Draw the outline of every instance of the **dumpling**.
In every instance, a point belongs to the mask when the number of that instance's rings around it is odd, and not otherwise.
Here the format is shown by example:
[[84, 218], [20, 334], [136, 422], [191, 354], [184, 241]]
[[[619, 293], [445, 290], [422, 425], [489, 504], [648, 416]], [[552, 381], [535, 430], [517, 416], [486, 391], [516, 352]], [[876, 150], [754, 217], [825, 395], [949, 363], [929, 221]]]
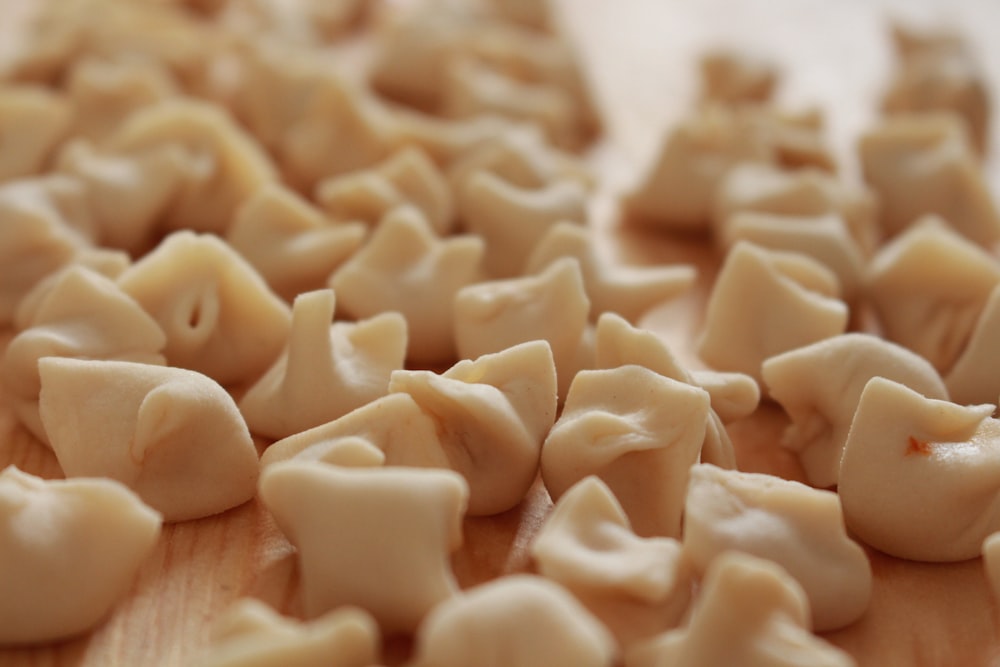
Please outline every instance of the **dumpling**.
[[118, 285], [158, 321], [168, 338], [164, 354], [170, 364], [204, 373], [224, 385], [256, 380], [277, 358], [287, 340], [291, 317], [288, 305], [270, 290], [265, 282], [243, 258], [218, 237], [182, 231], [167, 236], [154, 250], [119, 276]]
[[573, 380], [561, 415], [546, 437], [541, 451], [541, 472], [545, 486], [554, 500], [558, 500], [569, 488], [588, 475], [598, 475], [618, 498], [637, 535], [679, 537], [689, 467], [698, 462], [708, 421], [710, 405], [708, 394], [702, 389], [670, 379], [640, 366], [628, 365], [608, 370], [580, 371]]
[[860, 139], [859, 152], [864, 178], [879, 197], [879, 217], [884, 230], [891, 235], [901, 232], [924, 215], [936, 214], [969, 239], [987, 248], [1000, 239], [1000, 215], [979, 165], [970, 147], [960, 120], [949, 114], [920, 113], [892, 116]]
[[779, 77], [776, 67], [756, 54], [742, 51], [716, 49], [705, 53], [699, 60], [699, 67], [701, 86], [700, 97], [703, 102], [712, 102], [729, 105], [766, 103], [771, 99]]
[[328, 282], [337, 295], [339, 307], [346, 316], [357, 319], [371, 317], [386, 311], [397, 311], [406, 319], [408, 332], [407, 359], [420, 364], [451, 363], [456, 357], [455, 328], [456, 324], [455, 295], [466, 286], [477, 283], [482, 277], [483, 240], [470, 235], [437, 238], [422, 215], [416, 208], [404, 207], [392, 211], [381, 221], [366, 245], [336, 270]]
[[66, 477], [105, 476], [125, 483], [168, 521], [181, 521], [212, 515], [241, 504], [253, 497], [258, 473], [258, 456], [245, 423], [230, 395], [210, 378], [189, 370], [130, 362], [46, 357], [39, 361], [41, 381], [39, 409], [45, 432]]
[[591, 476], [580, 481], [562, 496], [532, 542], [531, 553], [540, 574], [564, 586], [613, 633], [620, 645], [625, 647], [678, 625], [692, 595], [692, 572], [681, 556], [681, 544], [674, 539], [661, 537], [641, 538], [633, 533], [626, 514], [607, 485], [598, 478]]
[[937, 562], [958, 561], [978, 557], [984, 538], [1000, 529], [1000, 420], [990, 418], [994, 404], [964, 406], [925, 397], [901, 384], [877, 376], [869, 381], [862, 393], [843, 454], [838, 488], [848, 528], [866, 543], [890, 555], [913, 560]]
[[83, 633], [97, 626], [131, 586], [143, 562], [156, 545], [161, 529], [161, 516], [120, 483], [106, 479], [44, 480], [9, 466], [0, 473], [0, 551], [3, 555], [3, 566], [0, 570], [0, 646], [60, 641]]
[[409, 468], [345, 468], [313, 462], [288, 461], [265, 468], [260, 479], [260, 497], [290, 541], [297, 547], [306, 617], [314, 618], [345, 605], [362, 607], [376, 619], [385, 635], [414, 632], [431, 609], [457, 594], [458, 588], [451, 570], [450, 554], [462, 544], [462, 521], [469, 491], [462, 477], [452, 471]]
[[848, 654], [812, 634], [808, 599], [799, 584], [777, 564], [739, 552], [721, 554], [709, 567], [687, 626], [664, 634], [632, 649], [625, 656], [624, 667], [698, 667], [706, 665], [739, 665], [743, 667], [852, 667], [856, 664]]
[[0, 183], [16, 178], [29, 176], [40, 173], [46, 166], [56, 147], [68, 133], [72, 115], [71, 107], [64, 97], [41, 87], [15, 86], [7, 84], [0, 87], [0, 136], [5, 137], [0, 149]]
[[996, 353], [997, 342], [1000, 338], [1000, 285], [997, 285], [990, 294], [970, 335], [964, 348], [945, 377], [949, 395], [954, 402], [962, 404], [993, 402], [1000, 393], [1000, 357]]
[[586, 212], [587, 193], [578, 182], [567, 180], [554, 181], [542, 188], [532, 189], [518, 187], [485, 170], [468, 175], [458, 196], [458, 212], [465, 229], [483, 237], [486, 245], [484, 262], [487, 273], [496, 278], [508, 278], [524, 274], [529, 256], [548, 231], [559, 222], [584, 223]]
[[726, 470], [702, 463], [691, 468], [685, 505], [683, 546], [685, 557], [703, 575], [724, 552], [735, 550], [776, 562], [798, 581], [808, 598], [812, 616], [812, 627], [820, 632], [850, 625], [867, 611], [872, 592], [872, 573], [865, 551], [847, 536], [839, 499], [835, 493], [816, 489], [770, 475]]
[[390, 383], [390, 392], [407, 392], [432, 420], [450, 467], [463, 475], [470, 488], [469, 513], [475, 516], [495, 514], [512, 508], [523, 499], [537, 476], [542, 442], [554, 422], [557, 407], [556, 372], [550, 348], [544, 341], [533, 341], [511, 347], [500, 352], [461, 361], [440, 375], [427, 371], [394, 371]]
[[306, 200], [283, 186], [271, 183], [260, 188], [241, 205], [225, 237], [230, 246], [252, 265], [274, 291], [290, 303], [299, 294], [324, 287], [330, 275], [361, 247], [367, 235], [367, 227], [360, 223], [333, 223]]
[[4, 385], [10, 395], [11, 404], [24, 425], [40, 440], [47, 445], [47, 438], [38, 413], [38, 399], [40, 388], [38, 362], [40, 358], [52, 356], [94, 359], [110, 359], [160, 365], [166, 364], [162, 352], [167, 339], [159, 325], [111, 280], [83, 267], [72, 265], [66, 271], [61, 272], [34, 309], [29, 326], [10, 341], [5, 350], [0, 368]]
[[869, 334], [845, 333], [768, 358], [763, 364], [762, 374], [771, 398], [781, 404], [791, 421], [783, 436], [782, 445], [796, 452], [809, 483], [817, 488], [837, 485], [841, 458], [862, 390], [872, 377], [879, 376], [901, 383], [929, 398], [947, 400], [948, 392], [936, 370], [922, 357], [901, 346]]
[[511, 575], [473, 588], [435, 608], [420, 627], [416, 640], [414, 667], [584, 667], [612, 667], [617, 652], [614, 640], [606, 629], [568, 592], [559, 585], [540, 577], [528, 575]]
[[928, 216], [881, 248], [869, 266], [868, 289], [870, 300], [886, 337], [916, 352], [927, 359], [941, 374], [946, 374], [965, 347], [992, 291], [1000, 282], [1000, 261], [951, 229], [940, 219]]
[[406, 322], [398, 313], [386, 313], [358, 323], [339, 322], [332, 324], [335, 302], [332, 290], [319, 290], [298, 295], [293, 305], [291, 328], [288, 345], [275, 363], [246, 393], [238, 404], [252, 433], [272, 439], [280, 439], [335, 419], [388, 393], [390, 373], [403, 367], [406, 347]]
[[821, 264], [802, 254], [766, 250], [748, 242], [740, 241], [727, 254], [708, 301], [703, 332], [698, 342], [698, 355], [713, 368], [744, 373], [761, 382], [761, 365], [766, 358], [845, 332], [849, 310], [844, 302], [836, 298], [837, 282], [833, 273]]
[[208, 649], [196, 663], [200, 667], [317, 667], [329, 665], [340, 667], [372, 667], [380, 662], [381, 644], [378, 627], [370, 615], [361, 609], [349, 608], [335, 610], [321, 616], [310, 622], [302, 622], [282, 616], [263, 603], [251, 598], [241, 598], [213, 623], [211, 643]]

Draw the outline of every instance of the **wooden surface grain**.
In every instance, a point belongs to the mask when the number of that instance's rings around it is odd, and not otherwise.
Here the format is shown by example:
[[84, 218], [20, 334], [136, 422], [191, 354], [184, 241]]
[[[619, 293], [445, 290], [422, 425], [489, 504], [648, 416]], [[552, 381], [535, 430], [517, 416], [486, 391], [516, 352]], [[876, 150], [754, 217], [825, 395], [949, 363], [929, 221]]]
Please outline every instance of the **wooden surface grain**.
[[[719, 257], [703, 239], [670, 237], [618, 226], [613, 193], [631, 180], [655, 150], [664, 129], [689, 107], [694, 89], [693, 58], [707, 46], [735, 41], [784, 62], [787, 84], [780, 99], [787, 104], [817, 104], [826, 109], [837, 149], [850, 171], [852, 139], [874, 116], [874, 97], [889, 70], [885, 9], [924, 20], [947, 13], [974, 41], [991, 81], [1000, 82], [1000, 42], [988, 38], [1000, 21], [1000, 3], [965, 1], [952, 3], [779, 0], [682, 2], [678, 0], [563, 0], [556, 4], [585, 64], [606, 123], [607, 143], [593, 158], [610, 190], [593, 204], [595, 230], [607, 240], [606, 251], [627, 263], [693, 262], [700, 270], [699, 282], [690, 294], [651, 312], [642, 323], [663, 335], [680, 355], [694, 364], [692, 345]], [[139, 665], [188, 667], [204, 651], [211, 621], [232, 601], [243, 595], [256, 596], [288, 614], [299, 612], [298, 580], [293, 550], [258, 503], [253, 501], [215, 517], [168, 526], [128, 595], [93, 633], [68, 642], [25, 649], [0, 649], [0, 664], [6, 667]], [[869, 551], [876, 581], [871, 608], [857, 624], [825, 636], [854, 655], [860, 665], [968, 666], [1000, 664], [1000, 620], [986, 583], [981, 560], [939, 566], [909, 562]], [[499, 516], [465, 520], [465, 545], [454, 557], [454, 568], [463, 587], [528, 567], [525, 549], [551, 504], [538, 484], [520, 507]], [[754, 416], [730, 426], [741, 468], [799, 478], [797, 461], [778, 445], [785, 420], [779, 408], [766, 404]], [[32, 473], [52, 478], [61, 476], [54, 456], [19, 426], [0, 393], [0, 466], [13, 463]], [[996, 175], [995, 159], [986, 167]]]

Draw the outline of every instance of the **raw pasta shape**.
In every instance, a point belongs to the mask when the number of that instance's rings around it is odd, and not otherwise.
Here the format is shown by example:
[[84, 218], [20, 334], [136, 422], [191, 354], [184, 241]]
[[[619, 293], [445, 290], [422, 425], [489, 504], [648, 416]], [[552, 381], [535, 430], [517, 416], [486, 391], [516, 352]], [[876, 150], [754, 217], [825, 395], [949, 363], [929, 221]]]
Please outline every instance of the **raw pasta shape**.
[[161, 517], [124, 486], [107, 479], [44, 480], [9, 466], [0, 473], [0, 549], [4, 563], [0, 571], [0, 646], [58, 641], [78, 635], [96, 627], [127, 592], [147, 555], [151, 552], [160, 534]]
[[503, 350], [526, 341], [543, 340], [549, 342], [556, 365], [560, 396], [564, 396], [578, 367], [578, 352], [584, 340], [590, 304], [585, 291], [578, 261], [572, 258], [563, 258], [555, 262], [537, 276], [473, 284], [458, 291], [454, 303], [455, 337], [459, 358], [468, 359]]
[[761, 382], [761, 364], [766, 358], [845, 332], [848, 318], [848, 307], [833, 295], [837, 289], [836, 277], [829, 269], [803, 254], [767, 250], [741, 240], [728, 253], [708, 300], [704, 329], [698, 344], [698, 354], [709, 364], [718, 369], [742, 372]]
[[937, 214], [963, 235], [987, 248], [1000, 239], [1000, 215], [959, 120], [948, 114], [922, 113], [892, 116], [860, 139], [859, 152], [864, 178], [879, 197], [880, 220], [885, 231], [891, 235], [901, 232], [921, 217], [930, 214]]
[[796, 453], [810, 485], [822, 488], [834, 486], [838, 481], [842, 454], [862, 390], [872, 377], [883, 377], [903, 384], [929, 398], [948, 400], [949, 393], [937, 372], [926, 359], [901, 346], [869, 334], [845, 333], [768, 358], [763, 364], [762, 374], [771, 398], [781, 404], [791, 421], [784, 434], [781, 444]]
[[287, 346], [276, 362], [247, 392], [238, 404], [252, 433], [272, 439], [280, 439], [333, 420], [388, 393], [390, 373], [403, 367], [406, 347], [406, 321], [397, 313], [386, 313], [358, 323], [339, 322], [332, 324], [335, 305], [334, 293], [328, 289], [300, 294], [293, 304], [291, 329]]
[[685, 556], [702, 575], [720, 555], [728, 551], [738, 551], [775, 562], [800, 584], [809, 600], [813, 628], [821, 632], [850, 625], [866, 612], [872, 593], [872, 571], [864, 550], [846, 535], [841, 504], [836, 494], [770, 475], [721, 469], [709, 464], [700, 464], [691, 469], [685, 506], [683, 547]]
[[23, 424], [42, 442], [49, 444], [38, 413], [38, 399], [40, 388], [38, 361], [43, 357], [55, 356], [94, 359], [113, 359], [160, 365], [166, 364], [161, 352], [167, 340], [160, 326], [111, 280], [83, 267], [72, 265], [59, 274], [34, 309], [29, 326], [10, 341], [4, 353], [0, 372], [12, 406]]
[[287, 340], [291, 317], [288, 305], [272, 292], [256, 271], [229, 246], [218, 237], [181, 231], [167, 237], [151, 252], [127, 270], [119, 279], [119, 285], [156, 319], [167, 335], [165, 355], [170, 364], [204, 373], [224, 385], [256, 380], [277, 358]]
[[554, 422], [557, 404], [555, 367], [549, 345], [542, 341], [532, 341], [472, 360], [462, 360], [440, 375], [427, 371], [394, 371], [390, 383], [390, 392], [407, 392], [433, 422], [450, 467], [463, 475], [470, 488], [469, 513], [475, 516], [496, 514], [514, 507], [524, 498], [537, 475], [542, 442]]
[[276, 293], [289, 302], [301, 293], [322, 288], [331, 274], [354, 254], [364, 242], [368, 228], [360, 223], [333, 223], [307, 201], [287, 188], [273, 183], [262, 187], [247, 199], [237, 212], [233, 223], [226, 235], [227, 242], [254, 267]]
[[916, 352], [930, 361], [939, 372], [946, 374], [964, 349], [992, 291], [1000, 282], [1000, 262], [988, 253], [952, 230], [940, 219], [928, 216], [881, 248], [869, 266], [868, 293], [886, 337]]
[[958, 561], [978, 557], [984, 539], [1000, 527], [1000, 420], [990, 418], [994, 404], [964, 406], [927, 398], [901, 384], [876, 376], [865, 385], [843, 453], [838, 489], [848, 527], [864, 542], [890, 555], [919, 561], [942, 562]]
[[41, 384], [39, 407], [42, 424], [66, 477], [105, 476], [125, 483], [168, 521], [181, 521], [213, 515], [241, 504], [253, 497], [258, 474], [258, 456], [245, 423], [230, 395], [212, 379], [193, 371], [132, 362], [45, 357], [39, 361]]
[[486, 170], [469, 175], [458, 197], [460, 219], [468, 231], [481, 235], [486, 243], [485, 266], [488, 273], [495, 278], [507, 278], [524, 274], [529, 255], [552, 227], [561, 222], [583, 223], [586, 215], [585, 209], [587, 193], [577, 181], [556, 181], [539, 189], [521, 189]]
[[371, 317], [386, 311], [397, 311], [406, 319], [409, 336], [407, 358], [421, 364], [448, 363], [456, 358], [456, 316], [455, 297], [462, 289], [479, 281], [482, 275], [483, 240], [470, 235], [441, 239], [436, 236], [420, 212], [411, 206], [391, 211], [380, 223], [367, 244], [337, 270], [331, 277], [329, 283], [336, 293], [341, 310], [351, 318]]
[[996, 285], [990, 295], [984, 306], [963, 350], [945, 377], [945, 382], [949, 395], [954, 402], [962, 404], [984, 403], [994, 401], [1000, 393], [1000, 358], [996, 353], [996, 341], [1000, 340], [1000, 285]]
[[698, 273], [693, 265], [681, 264], [669, 266], [635, 267], [614, 266], [599, 254], [599, 241], [589, 229], [573, 223], [561, 222], [554, 226], [538, 241], [529, 257], [524, 271], [528, 274], [539, 273], [561, 257], [573, 257], [579, 261], [586, 292], [591, 302], [590, 319], [595, 321], [604, 311], [617, 313], [633, 323], [646, 312], [658, 304], [672, 299], [691, 288]]
[[774, 154], [774, 162], [786, 170], [814, 169], [833, 174], [837, 171], [837, 163], [834, 153], [825, 137], [825, 120], [823, 114], [818, 109], [809, 109], [797, 112], [785, 112], [768, 106], [740, 108], [740, 113], [747, 115], [760, 133], [765, 137]]
[[200, 667], [315, 667], [330, 665], [341, 667], [372, 667], [379, 664], [381, 650], [380, 633], [374, 619], [364, 610], [353, 608], [338, 609], [323, 615], [310, 622], [302, 622], [282, 616], [263, 603], [251, 598], [241, 598], [228, 608], [212, 625], [211, 642], [208, 649], [196, 664]]
[[41, 172], [57, 146], [68, 133], [72, 114], [70, 106], [63, 97], [43, 88], [4, 85], [0, 87], [0, 134], [4, 139], [0, 149], [0, 183], [16, 178], [29, 176]]
[[479, 667], [612, 667], [616, 653], [615, 642], [606, 629], [568, 592], [559, 585], [540, 577], [525, 575], [512, 575], [478, 586], [440, 605], [428, 615], [417, 636], [413, 667], [466, 667], [473, 664]]
[[703, 665], [740, 665], [744, 667], [854, 667], [855, 661], [846, 653], [811, 633], [808, 599], [799, 584], [777, 564], [739, 552], [729, 552], [719, 556], [708, 569], [688, 626], [666, 633], [629, 651], [625, 656], [624, 667], [695, 667]]
[[[310, 619], [345, 605], [361, 606], [375, 618], [386, 635], [414, 632], [428, 611], [458, 593], [448, 556], [462, 543], [462, 520], [469, 491], [462, 477], [452, 471], [405, 468], [343, 468], [311, 462], [288, 461], [265, 468], [260, 481], [260, 497], [290, 541], [298, 548], [305, 613]], [[392, 536], [394, 548], [386, 548], [386, 536]]]
[[598, 475], [618, 498], [638, 536], [679, 537], [689, 468], [698, 461], [708, 422], [710, 405], [708, 394], [704, 390], [660, 375], [640, 366], [629, 365], [607, 370], [580, 371], [573, 380], [561, 415], [545, 439], [541, 455], [541, 476], [552, 498], [557, 500], [578, 481], [589, 475]]
[[565, 587], [612, 632], [621, 647], [625, 647], [677, 626], [690, 601], [692, 592], [692, 571], [681, 558], [681, 544], [670, 538], [640, 538], [633, 533], [626, 514], [607, 485], [598, 478], [590, 476], [577, 483], [562, 496], [540, 530], [531, 546], [531, 554], [541, 574]]
[[359, 220], [374, 226], [386, 214], [396, 207], [409, 204], [419, 209], [435, 232], [442, 236], [451, 232], [454, 222], [452, 194], [442, 174], [422, 149], [410, 147], [400, 150], [385, 161], [369, 169], [336, 176], [319, 183], [316, 190], [316, 199], [328, 215], [337, 220]]
[[777, 67], [753, 53], [740, 51], [716, 49], [705, 53], [699, 60], [701, 87], [700, 97], [703, 102], [731, 105], [767, 103], [771, 98], [779, 78]]

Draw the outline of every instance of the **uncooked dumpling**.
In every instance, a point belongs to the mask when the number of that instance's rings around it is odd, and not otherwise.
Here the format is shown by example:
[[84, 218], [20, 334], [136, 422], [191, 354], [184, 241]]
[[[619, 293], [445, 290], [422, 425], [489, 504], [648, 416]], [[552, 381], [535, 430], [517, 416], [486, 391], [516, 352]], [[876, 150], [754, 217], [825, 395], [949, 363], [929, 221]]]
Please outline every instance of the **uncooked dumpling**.
[[1000, 355], [996, 354], [997, 341], [1000, 340], [1000, 285], [994, 288], [986, 302], [963, 350], [944, 378], [952, 401], [961, 404], [983, 403], [995, 401], [1000, 392]]
[[71, 107], [64, 97], [41, 87], [2, 85], [0, 89], [0, 134], [4, 139], [0, 149], [0, 183], [16, 178], [29, 176], [42, 172], [56, 147], [68, 133], [72, 115]]

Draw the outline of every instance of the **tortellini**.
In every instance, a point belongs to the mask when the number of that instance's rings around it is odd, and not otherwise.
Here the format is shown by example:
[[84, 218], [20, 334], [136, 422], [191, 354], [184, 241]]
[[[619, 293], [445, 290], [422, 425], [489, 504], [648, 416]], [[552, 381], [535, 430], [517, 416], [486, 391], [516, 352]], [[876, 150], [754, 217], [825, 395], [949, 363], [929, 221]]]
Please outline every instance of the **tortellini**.
[[0, 149], [0, 183], [16, 178], [30, 176], [41, 172], [54, 152], [56, 147], [68, 133], [72, 115], [72, 109], [64, 97], [39, 87], [0, 85], [0, 136], [5, 137]]
[[1000, 284], [994, 288], [986, 302], [963, 350], [944, 378], [952, 400], [960, 404], [982, 403], [995, 401], [1000, 394], [1000, 357], [996, 353], [996, 341], [1000, 339]]

